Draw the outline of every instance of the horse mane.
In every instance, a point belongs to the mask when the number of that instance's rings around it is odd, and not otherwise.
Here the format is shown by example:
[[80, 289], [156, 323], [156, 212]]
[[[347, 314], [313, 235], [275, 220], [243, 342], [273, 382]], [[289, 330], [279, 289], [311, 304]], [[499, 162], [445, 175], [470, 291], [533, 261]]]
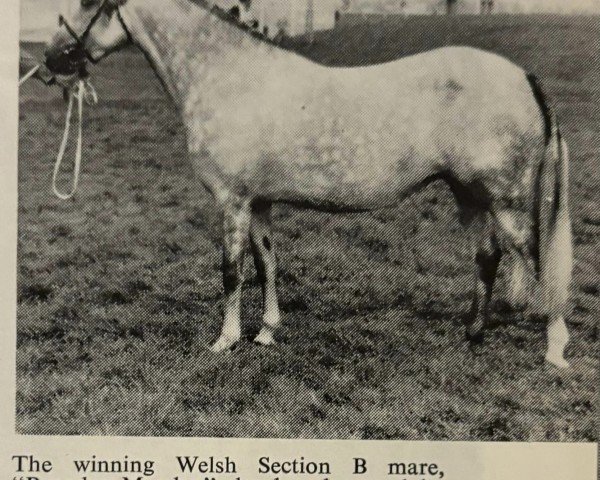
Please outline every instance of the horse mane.
[[252, 37], [269, 44], [278, 48], [283, 48], [280, 43], [266, 34], [257, 30], [258, 26], [254, 26], [240, 20], [239, 15], [235, 15], [232, 9], [226, 9], [209, 0], [189, 0], [193, 3], [198, 5], [206, 10], [211, 14], [226, 22], [236, 27]]

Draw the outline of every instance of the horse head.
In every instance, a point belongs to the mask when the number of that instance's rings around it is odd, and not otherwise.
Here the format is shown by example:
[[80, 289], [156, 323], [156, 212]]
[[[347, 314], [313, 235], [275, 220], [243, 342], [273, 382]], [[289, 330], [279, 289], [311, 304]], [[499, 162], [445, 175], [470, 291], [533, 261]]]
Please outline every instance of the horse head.
[[69, 78], [83, 77], [87, 75], [86, 68], [87, 62], [96, 63], [110, 53], [122, 47], [132, 39], [119, 9], [129, 0], [73, 0], [75, 5], [69, 18], [59, 15], [59, 27], [47, 46], [45, 54], [45, 63], [49, 70], [54, 74]]

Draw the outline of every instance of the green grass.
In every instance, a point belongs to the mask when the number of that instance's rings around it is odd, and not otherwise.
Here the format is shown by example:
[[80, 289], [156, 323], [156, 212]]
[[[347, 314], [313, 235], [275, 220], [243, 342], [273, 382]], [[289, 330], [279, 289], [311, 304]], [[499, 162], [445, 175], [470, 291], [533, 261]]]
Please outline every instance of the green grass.
[[[17, 431], [28, 434], [83, 434], [485, 440], [596, 441], [598, 355], [600, 206], [599, 188], [600, 124], [597, 44], [598, 19], [580, 17], [392, 18], [344, 17], [337, 32], [319, 35], [313, 47], [297, 42], [295, 47], [323, 63], [342, 64], [381, 61], [444, 44], [470, 44], [501, 53], [540, 75], [557, 108], [571, 149], [572, 200], [576, 264], [569, 327], [573, 336], [567, 354], [574, 367], [564, 374], [543, 366], [544, 325], [498, 310], [484, 345], [473, 351], [465, 344], [462, 317], [469, 307], [471, 270], [465, 236], [459, 227], [451, 197], [445, 189], [435, 185], [392, 210], [362, 215], [330, 215], [281, 207], [275, 210], [276, 247], [280, 261], [279, 289], [284, 323], [275, 348], [259, 347], [248, 341], [260, 324], [260, 295], [252, 267], [248, 264], [243, 316], [246, 337], [231, 354], [213, 355], [206, 351], [221, 325], [220, 218], [208, 196], [194, 183], [179, 119], [141, 55], [131, 50], [115, 55], [93, 71], [101, 104], [86, 111], [84, 164], [80, 190], [73, 201], [62, 202], [52, 196], [49, 180], [63, 125], [64, 105], [58, 92], [29, 82], [21, 91], [17, 384]], [[497, 298], [502, 298], [504, 281], [500, 279]]]

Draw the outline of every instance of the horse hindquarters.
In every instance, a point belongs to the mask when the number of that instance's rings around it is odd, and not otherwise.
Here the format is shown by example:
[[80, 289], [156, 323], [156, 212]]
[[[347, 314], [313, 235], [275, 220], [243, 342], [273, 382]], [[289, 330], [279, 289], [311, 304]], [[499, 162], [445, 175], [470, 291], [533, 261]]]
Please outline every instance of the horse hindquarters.
[[[551, 130], [538, 176], [535, 197], [535, 215], [533, 255], [539, 276], [540, 290], [539, 306], [543, 315], [548, 318], [546, 361], [561, 368], [568, 367], [568, 363], [564, 358], [564, 350], [570, 337], [564, 319], [572, 273], [572, 251], [571, 224], [568, 197], [568, 179], [569, 155], [566, 143], [562, 138], [556, 120], [552, 119]], [[526, 254], [526, 236], [517, 228], [514, 214], [507, 210], [495, 211], [491, 203], [486, 203], [483, 197], [479, 197], [479, 203], [467, 195], [471, 190], [461, 184], [449, 182], [458, 202], [463, 223], [472, 231], [472, 242], [475, 247], [476, 276], [473, 309], [468, 324], [468, 337], [472, 340], [480, 340], [488, 317], [488, 308], [497, 269], [501, 254], [496, 238], [496, 233], [508, 241], [516, 256], [513, 277], [521, 285], [513, 285], [517, 297], [522, 295], [524, 260], [522, 255]]]

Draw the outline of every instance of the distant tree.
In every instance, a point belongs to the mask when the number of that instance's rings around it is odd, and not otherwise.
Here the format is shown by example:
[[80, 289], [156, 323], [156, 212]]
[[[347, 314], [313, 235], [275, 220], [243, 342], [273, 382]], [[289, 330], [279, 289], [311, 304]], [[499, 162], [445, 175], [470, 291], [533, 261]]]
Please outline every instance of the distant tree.
[[458, 0], [446, 0], [446, 4], [447, 14], [454, 14], [456, 10], [456, 7], [458, 3]]
[[493, 12], [494, 6], [494, 0], [481, 0], [481, 8], [480, 10], [482, 14], [490, 14]]

